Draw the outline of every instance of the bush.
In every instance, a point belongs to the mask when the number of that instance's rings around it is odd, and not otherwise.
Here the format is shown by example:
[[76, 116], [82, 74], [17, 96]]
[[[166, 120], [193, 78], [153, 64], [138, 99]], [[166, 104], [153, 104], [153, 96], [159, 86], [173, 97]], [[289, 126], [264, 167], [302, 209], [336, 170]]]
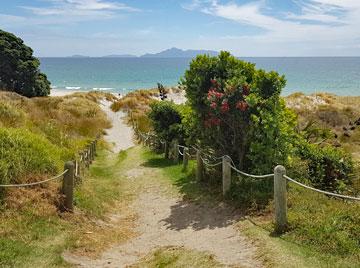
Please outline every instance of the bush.
[[61, 160], [67, 156], [65, 151], [63, 151], [45, 139], [44, 137], [34, 134], [27, 130], [23, 129], [8, 129], [0, 128], [0, 183], [20, 183], [25, 181], [29, 176], [42, 174], [52, 175], [59, 172], [62, 164]]
[[242, 61], [232, 56], [227, 52], [221, 52], [219, 57], [199, 56], [191, 62], [190, 67], [185, 73], [182, 84], [185, 88], [189, 103], [194, 112], [194, 117], [196, 129], [193, 130], [202, 147], [211, 147], [219, 155], [229, 154], [235, 162], [239, 163], [240, 168], [259, 173], [271, 171], [276, 164], [286, 164], [289, 155], [293, 153], [292, 143], [296, 135], [294, 128], [296, 124], [296, 117], [292, 112], [286, 109], [284, 102], [280, 97], [281, 90], [285, 85], [285, 78], [274, 72], [266, 72], [262, 70], [257, 70], [253, 64]]
[[7, 90], [16, 92], [24, 96], [30, 97], [41, 96], [46, 96], [50, 94], [50, 83], [47, 79], [46, 75], [40, 72], [39, 68], [40, 64], [39, 60], [33, 56], [33, 52], [32, 49], [24, 44], [23, 40], [10, 33], [0, 30], [0, 88]]
[[149, 112], [149, 117], [152, 123], [153, 128], [157, 135], [168, 142], [170, 142], [176, 138], [180, 143], [184, 143], [184, 131], [183, 127], [181, 123], [182, 119], [181, 115], [177, 107], [174, 103], [167, 101], [162, 101], [160, 102], [155, 102], [150, 105], [151, 109], [150, 114]]
[[350, 184], [351, 180], [349, 176], [353, 170], [353, 163], [351, 157], [343, 151], [330, 146], [320, 147], [320, 146], [303, 141], [298, 143], [297, 149], [297, 153], [303, 160], [307, 161], [308, 167], [308, 174], [310, 182], [316, 187], [326, 190], [345, 190], [346, 184]]

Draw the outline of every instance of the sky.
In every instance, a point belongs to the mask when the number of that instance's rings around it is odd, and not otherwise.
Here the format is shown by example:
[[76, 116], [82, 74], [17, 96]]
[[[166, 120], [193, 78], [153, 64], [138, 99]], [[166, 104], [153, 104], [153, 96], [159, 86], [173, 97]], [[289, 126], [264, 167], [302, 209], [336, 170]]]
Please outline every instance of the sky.
[[260, 0], [256, 1], [236, 0], [84, 0], [0, 0], [0, 29], [11, 32], [22, 38], [33, 49], [36, 56], [67, 56], [77, 54], [92, 56], [100, 56], [112, 54], [131, 54], [138, 55], [157, 52], [168, 48], [226, 50], [237, 56], [360, 56], [360, 0]]

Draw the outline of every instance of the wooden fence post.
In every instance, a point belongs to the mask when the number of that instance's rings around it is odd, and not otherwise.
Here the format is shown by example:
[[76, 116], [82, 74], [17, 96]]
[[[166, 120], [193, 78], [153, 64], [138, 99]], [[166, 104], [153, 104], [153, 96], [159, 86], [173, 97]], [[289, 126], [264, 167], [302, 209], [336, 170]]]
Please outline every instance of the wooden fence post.
[[196, 176], [197, 181], [202, 181], [203, 177], [203, 162], [201, 158], [201, 153], [199, 149], [196, 154], [197, 165]]
[[87, 147], [85, 150], [86, 167], [87, 168], [89, 168], [90, 162], [89, 150]]
[[274, 170], [274, 194], [275, 216], [275, 232], [278, 233], [282, 233], [285, 231], [287, 224], [287, 190], [286, 188], [287, 184], [284, 175], [286, 175], [286, 171], [285, 167], [281, 166], [277, 166]]
[[90, 146], [91, 148], [91, 150], [92, 154], [91, 152], [92, 158], [93, 161], [95, 159], [94, 146], [94, 142], [91, 142]]
[[70, 161], [65, 163], [64, 170], [68, 170], [67, 171], [64, 175], [63, 180], [62, 191], [65, 196], [64, 204], [64, 208], [68, 211], [73, 211], [73, 201], [74, 181], [74, 170], [75, 166], [73, 161]]
[[231, 160], [229, 156], [224, 156], [222, 159], [222, 180], [223, 192], [223, 196], [225, 196], [230, 189], [231, 185]]
[[78, 176], [81, 181], [82, 170], [83, 172], [82, 167], [83, 161], [83, 157], [84, 157], [82, 152], [79, 153], [78, 169]]
[[173, 152], [174, 150], [174, 162], [177, 164], [179, 161], [179, 144], [177, 140], [175, 140], [174, 143]]
[[186, 170], [188, 165], [189, 155], [189, 148], [185, 147], [184, 146], [183, 155], [183, 170]]
[[96, 159], [95, 158], [94, 146], [94, 142], [92, 141], [90, 145], [91, 146], [92, 154], [92, 160]]
[[169, 159], [169, 145], [167, 141], [165, 141], [165, 146], [164, 144], [165, 149], [164, 147], [165, 155], [165, 159]]

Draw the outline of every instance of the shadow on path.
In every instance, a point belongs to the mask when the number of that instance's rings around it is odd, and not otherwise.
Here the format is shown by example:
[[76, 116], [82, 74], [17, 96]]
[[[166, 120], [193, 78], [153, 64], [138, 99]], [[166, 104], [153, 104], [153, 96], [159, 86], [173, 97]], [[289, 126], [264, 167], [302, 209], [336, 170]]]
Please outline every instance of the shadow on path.
[[243, 218], [243, 214], [239, 209], [235, 209], [224, 202], [219, 185], [213, 185], [206, 183], [199, 183], [195, 181], [194, 175], [192, 171], [184, 172], [180, 172], [179, 167], [171, 160], [164, 159], [159, 156], [151, 158], [142, 164], [142, 166], [150, 168], [167, 168], [170, 178], [172, 173], [176, 173], [172, 179], [173, 183], [178, 189], [182, 196], [181, 200], [178, 200], [175, 204], [170, 207], [170, 215], [166, 218], [160, 221], [165, 224], [167, 229], [176, 230], [181, 230], [191, 228], [195, 230], [222, 228], [233, 224]]

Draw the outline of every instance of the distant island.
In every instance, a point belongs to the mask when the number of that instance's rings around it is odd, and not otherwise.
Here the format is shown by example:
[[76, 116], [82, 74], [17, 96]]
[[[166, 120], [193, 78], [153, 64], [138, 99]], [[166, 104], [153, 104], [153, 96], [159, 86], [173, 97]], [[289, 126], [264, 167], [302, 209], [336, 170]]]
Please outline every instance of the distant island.
[[210, 50], [184, 50], [176, 48], [172, 48], [153, 54], [148, 54], [150, 53], [141, 56], [141, 57], [146, 58], [191, 58], [195, 57], [200, 54], [207, 54], [211, 56], [216, 56], [220, 53], [219, 52]]
[[[144, 58], [193, 58], [201, 54], [206, 54], [212, 56], [216, 56], [220, 53], [219, 52], [211, 50], [183, 50], [178, 48], [172, 47], [174, 48], [167, 49], [158, 53], [147, 53], [143, 55], [139, 56], [134, 55], [130, 54], [114, 54], [102, 56], [101, 58], [139, 58], [137, 57]], [[68, 57], [72, 58], [90, 58], [90, 56], [80, 55], [73, 55]]]
[[90, 56], [80, 55], [76, 54], [76, 55], [69, 56], [69, 58], [90, 58]]
[[102, 57], [105, 58], [134, 58], [138, 57], [136, 55], [126, 54], [119, 54], [121, 55], [117, 54], [111, 54], [113, 55], [107, 55]]

